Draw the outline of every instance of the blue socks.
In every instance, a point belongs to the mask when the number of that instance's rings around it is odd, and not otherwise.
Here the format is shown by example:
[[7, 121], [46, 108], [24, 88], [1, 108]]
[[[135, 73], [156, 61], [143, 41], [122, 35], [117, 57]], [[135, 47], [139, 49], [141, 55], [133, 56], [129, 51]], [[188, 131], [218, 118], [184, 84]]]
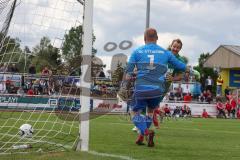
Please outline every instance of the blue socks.
[[144, 133], [147, 128], [147, 126], [145, 120], [145, 116], [138, 114], [136, 114], [132, 119], [132, 121], [136, 127], [140, 130], [141, 135], [144, 135]]
[[141, 135], [144, 135], [145, 130], [149, 128], [151, 126], [152, 122], [152, 118], [148, 116], [144, 116], [139, 114], [136, 114], [132, 119], [132, 121], [136, 127], [140, 130]]

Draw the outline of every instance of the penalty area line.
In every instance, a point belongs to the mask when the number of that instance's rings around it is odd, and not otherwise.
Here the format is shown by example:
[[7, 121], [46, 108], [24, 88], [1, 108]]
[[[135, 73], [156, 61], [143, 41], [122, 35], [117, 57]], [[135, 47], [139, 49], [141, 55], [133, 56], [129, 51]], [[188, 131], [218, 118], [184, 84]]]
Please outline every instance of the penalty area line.
[[124, 160], [136, 160], [138, 159], [134, 159], [130, 157], [126, 156], [112, 154], [106, 153], [101, 153], [94, 151], [88, 151], [89, 154], [95, 155], [99, 156], [106, 157], [118, 158]]

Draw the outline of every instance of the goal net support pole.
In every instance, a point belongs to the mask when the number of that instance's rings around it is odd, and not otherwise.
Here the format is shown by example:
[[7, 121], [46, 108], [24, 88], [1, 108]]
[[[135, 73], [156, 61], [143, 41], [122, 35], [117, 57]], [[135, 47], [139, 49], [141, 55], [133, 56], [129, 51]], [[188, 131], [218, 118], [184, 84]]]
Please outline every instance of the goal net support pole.
[[[85, 0], [84, 3], [83, 32], [83, 51], [82, 53], [83, 59], [81, 67], [81, 75], [80, 82], [81, 88], [87, 88], [86, 90], [82, 90], [80, 96], [80, 102], [81, 106], [80, 113], [80, 122], [79, 131], [80, 137], [79, 141], [77, 145], [77, 151], [88, 151], [89, 147], [89, 122], [90, 102], [90, 88], [91, 84], [90, 81], [91, 77], [91, 73], [87, 73], [87, 69], [92, 67], [91, 66], [91, 58], [89, 58], [92, 54], [92, 47], [93, 21], [93, 0]], [[84, 57], [89, 57], [85, 59]]]

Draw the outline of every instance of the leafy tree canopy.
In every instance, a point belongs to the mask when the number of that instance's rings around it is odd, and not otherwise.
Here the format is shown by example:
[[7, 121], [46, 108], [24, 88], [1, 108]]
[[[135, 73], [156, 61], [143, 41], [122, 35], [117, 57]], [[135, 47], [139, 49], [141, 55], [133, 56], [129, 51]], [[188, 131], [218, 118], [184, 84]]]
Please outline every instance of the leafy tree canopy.
[[60, 50], [52, 45], [50, 39], [47, 37], [43, 37], [40, 41], [40, 43], [33, 48], [33, 50], [32, 54], [36, 56], [32, 59], [32, 63], [35, 64], [37, 71], [38, 72], [39, 72], [46, 66], [48, 66], [51, 70], [55, 70], [61, 63], [61, 59]]

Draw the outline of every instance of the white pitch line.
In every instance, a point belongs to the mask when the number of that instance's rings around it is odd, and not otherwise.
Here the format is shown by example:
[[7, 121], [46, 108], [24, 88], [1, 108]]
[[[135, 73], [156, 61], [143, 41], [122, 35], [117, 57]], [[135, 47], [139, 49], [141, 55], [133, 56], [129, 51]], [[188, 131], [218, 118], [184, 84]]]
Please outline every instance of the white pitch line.
[[134, 159], [130, 157], [126, 156], [111, 154], [105, 153], [101, 153], [94, 151], [88, 151], [89, 154], [90, 152], [90, 154], [99, 156], [106, 157], [118, 158], [124, 160], [136, 160], [138, 159]]
[[[233, 131], [229, 131], [213, 130], [205, 130], [197, 128], [180, 128], [174, 127], [162, 126], [161, 129], [162, 129], [166, 128], [164, 129], [179, 130], [194, 131], [209, 132], [223, 133], [238, 134], [240, 133], [238, 132]], [[117, 123], [113, 122], [110, 122], [106, 124], [115, 125], [132, 125], [133, 127], [133, 124], [129, 123], [121, 123], [115, 122]]]
[[175, 128], [171, 127], [164, 126], [161, 128], [165, 129], [164, 128], [172, 130], [181, 130], [190, 131], [194, 131], [209, 132], [223, 133], [238, 134], [239, 134], [239, 132], [229, 131], [214, 130], [205, 130], [197, 128], [191, 128], [193, 129], [189, 128], [179, 128], [173, 127]]

